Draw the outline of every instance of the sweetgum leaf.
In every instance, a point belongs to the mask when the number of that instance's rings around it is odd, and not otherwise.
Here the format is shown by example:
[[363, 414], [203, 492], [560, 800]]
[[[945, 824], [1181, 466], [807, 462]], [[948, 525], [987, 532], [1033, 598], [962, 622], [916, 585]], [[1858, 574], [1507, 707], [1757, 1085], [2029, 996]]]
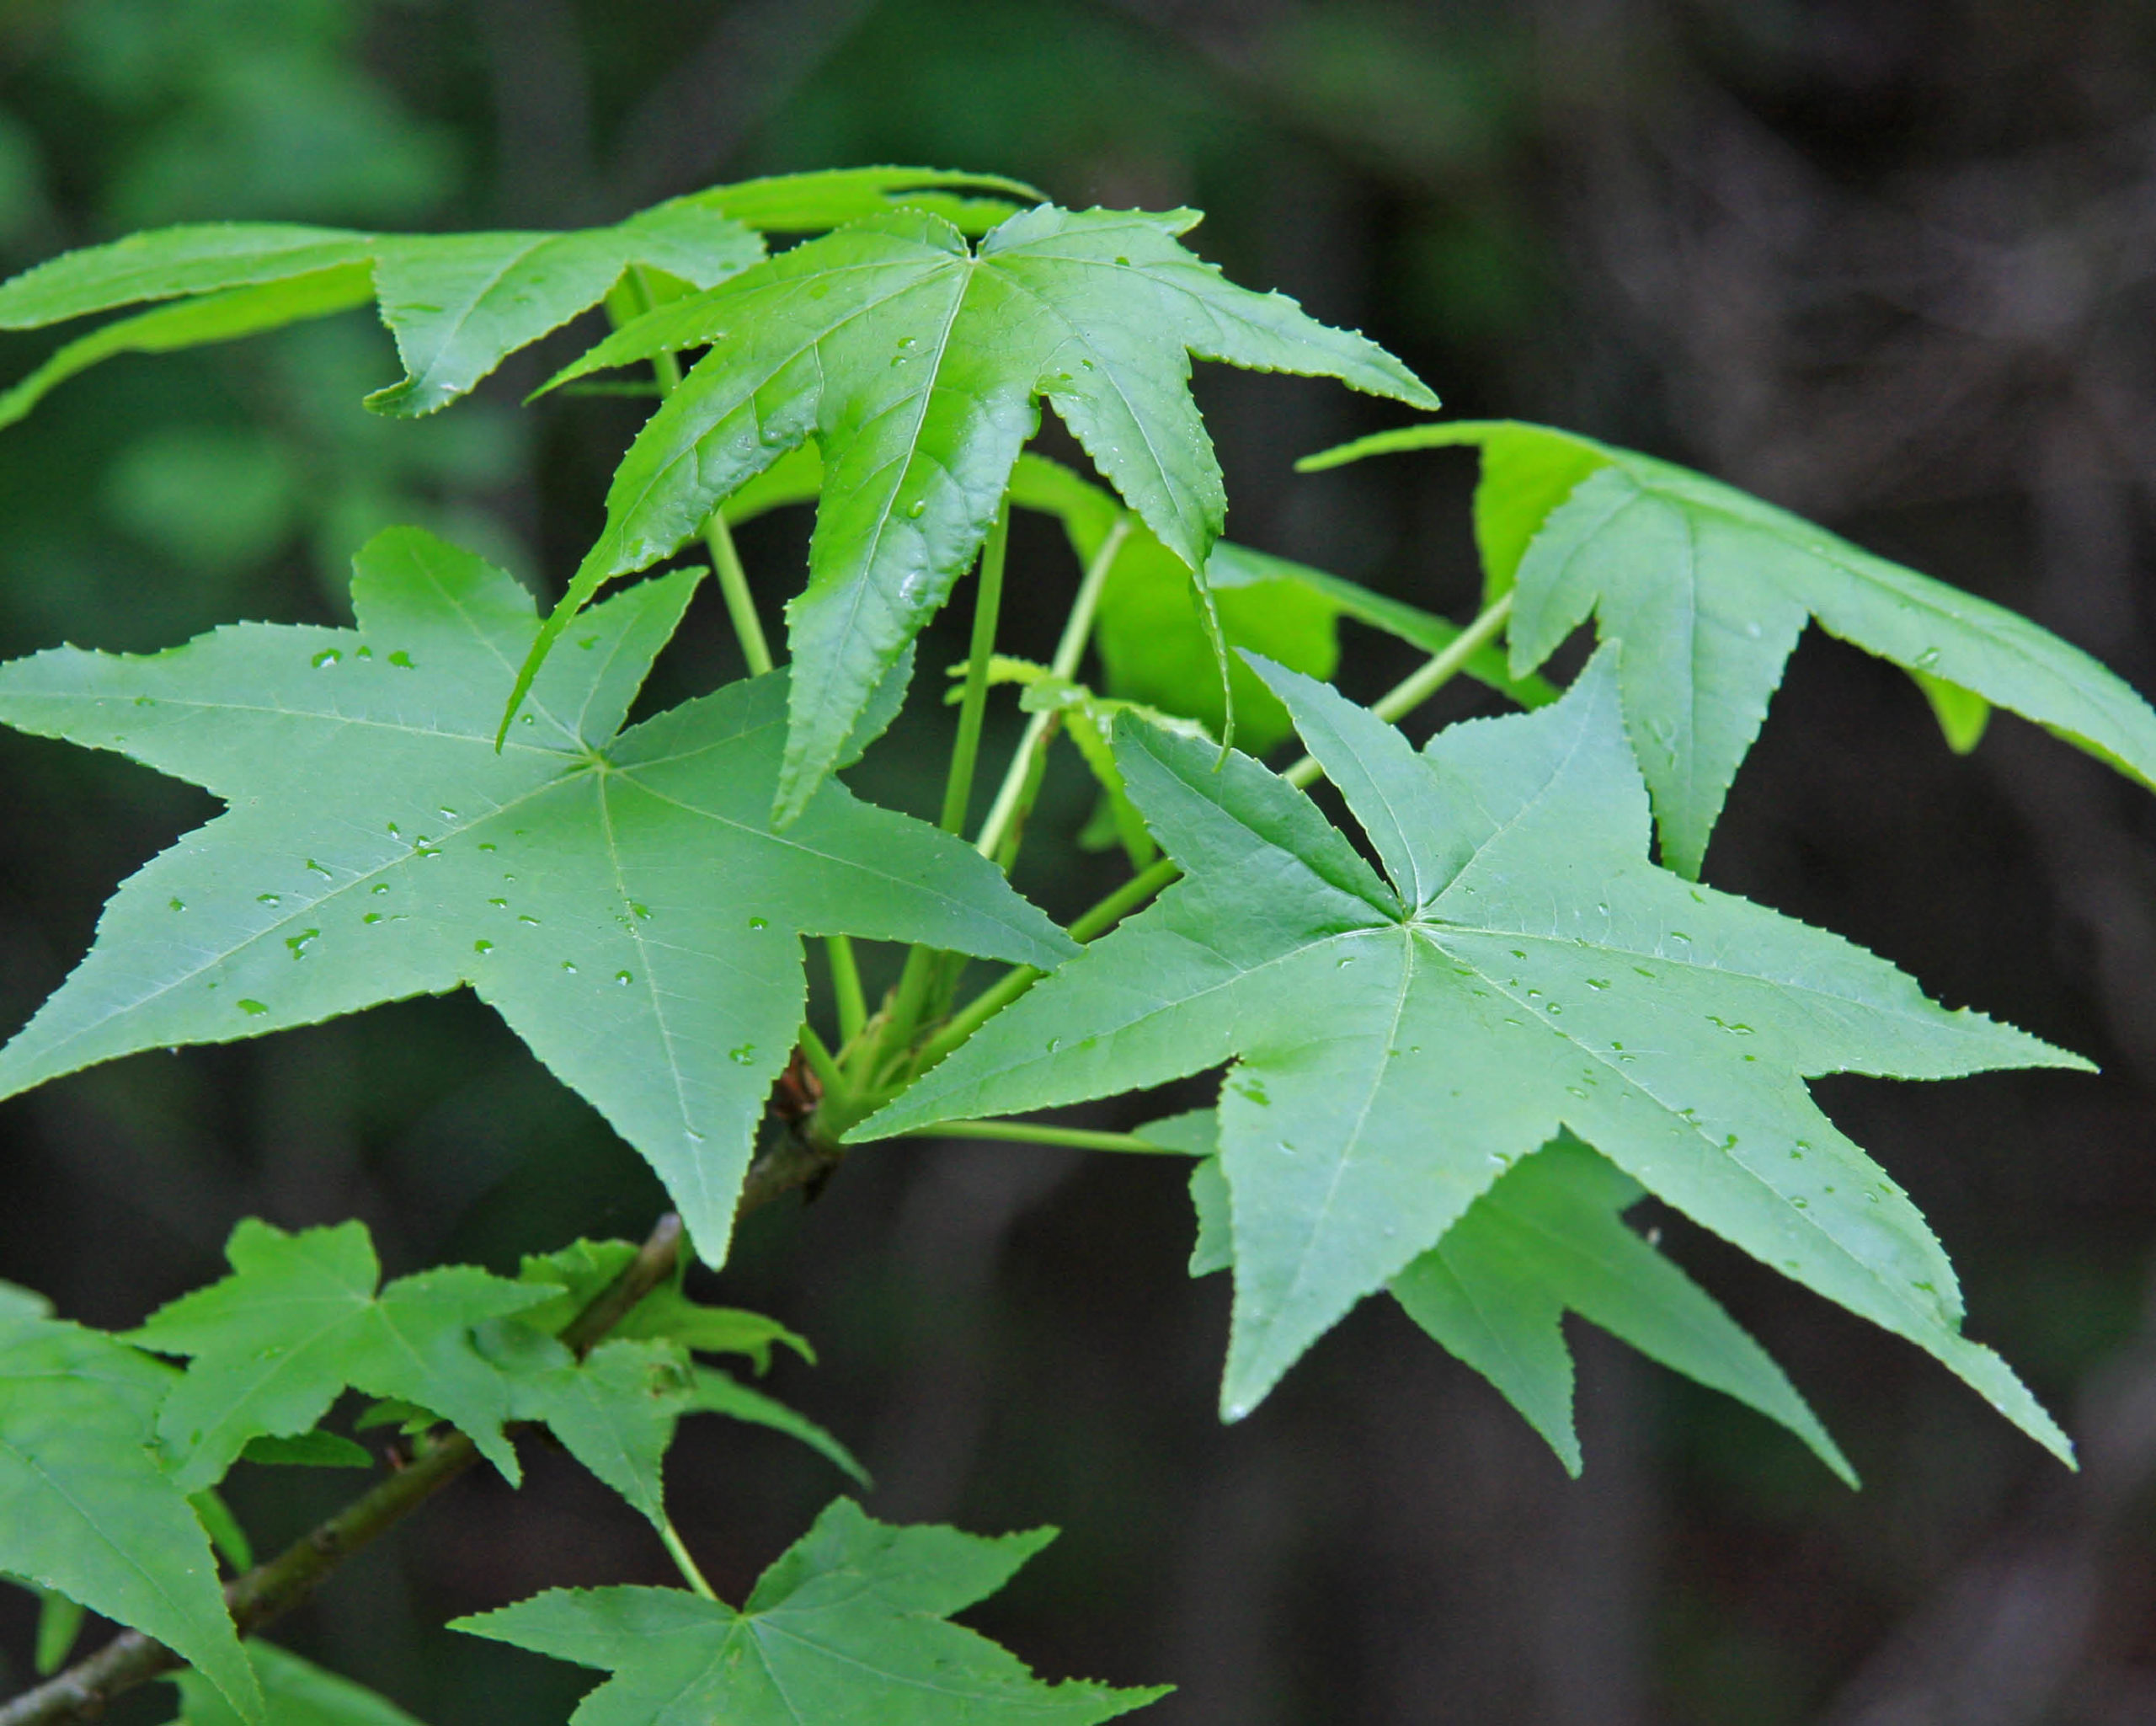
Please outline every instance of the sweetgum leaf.
[[500, 1429], [514, 1413], [499, 1369], [473, 1344], [472, 1327], [537, 1305], [545, 1290], [493, 1276], [472, 1266], [441, 1267], [396, 1280], [377, 1292], [380, 1269], [364, 1225], [355, 1222], [290, 1234], [252, 1218], [237, 1226], [226, 1248], [232, 1274], [155, 1312], [130, 1339], [146, 1349], [193, 1358], [158, 1412], [157, 1431], [179, 1487], [189, 1492], [216, 1483], [256, 1435], [293, 1435], [311, 1430], [346, 1387], [420, 1404], [458, 1426], [512, 1483], [520, 1478], [515, 1455]]
[[510, 355], [599, 302], [632, 266], [647, 265], [697, 288], [710, 286], [763, 257], [761, 238], [750, 228], [693, 200], [673, 200], [612, 226], [567, 232], [381, 235], [270, 224], [200, 224], [152, 231], [56, 258], [0, 285], [0, 329], [30, 329], [141, 301], [179, 299], [182, 303], [109, 324], [65, 346], [0, 400], [0, 425], [13, 423], [59, 381], [118, 352], [179, 350], [330, 314], [376, 299], [407, 371], [403, 381], [366, 398], [376, 410], [405, 416], [430, 413], [463, 394]]
[[1677, 1266], [1621, 1221], [1621, 1213], [1643, 1194], [1638, 1184], [1593, 1151], [1563, 1136], [1503, 1173], [1437, 1244], [1392, 1280], [1391, 1291], [1413, 1318], [1441, 1344], [1484, 1374], [1547, 1440], [1572, 1474], [1581, 1472], [1580, 1448], [1572, 1418], [1572, 1369], [1561, 1320], [1573, 1311], [1672, 1369], [1739, 1400], [1796, 1433], [1847, 1484], [1857, 1484], [1848, 1461], [1769, 1355]]
[[550, 1591], [502, 1610], [453, 1621], [453, 1627], [613, 1674], [578, 1707], [572, 1726], [675, 1726], [723, 1719], [731, 1726], [1083, 1726], [1131, 1711], [1166, 1693], [1162, 1689], [1117, 1689], [1078, 1681], [1043, 1684], [1005, 1649], [947, 1619], [994, 1590], [1053, 1536], [1052, 1530], [986, 1539], [946, 1527], [883, 1526], [843, 1498], [829, 1505], [810, 1531], [766, 1571], [741, 1610], [678, 1590], [636, 1587]]
[[556, 381], [696, 345], [712, 349], [648, 421], [615, 476], [604, 529], [526, 663], [528, 676], [583, 603], [612, 576], [643, 568], [680, 547], [728, 494], [814, 436], [826, 478], [811, 548], [808, 585], [788, 608], [796, 679], [777, 812], [790, 821], [829, 771], [872, 689], [950, 591], [982, 545], [1043, 398], [1052, 403], [1099, 468], [1187, 569], [1202, 570], [1225, 514], [1219, 468], [1187, 386], [1190, 354], [1251, 367], [1335, 377], [1360, 389], [1425, 406], [1435, 399], [1396, 360], [1363, 338], [1316, 323], [1284, 297], [1235, 288], [1177, 242], [1198, 214], [1066, 211], [1047, 205], [1011, 217], [973, 248], [951, 223], [921, 211], [874, 216], [786, 252], [706, 293], [677, 300], [614, 333]]
[[[273, 1645], [253, 1640], [245, 1648], [267, 1706], [262, 1726], [421, 1726], [416, 1719], [376, 1693]], [[182, 1673], [172, 1681], [179, 1690], [182, 1711], [170, 1726], [233, 1726], [237, 1718], [221, 1697], [193, 1674]]]
[[262, 1718], [262, 1702], [224, 1603], [208, 1539], [182, 1488], [160, 1465], [152, 1448], [157, 1408], [178, 1377], [172, 1369], [102, 1333], [29, 1314], [0, 1310], [0, 1569], [24, 1577], [163, 1642], [202, 1672], [251, 1722]]
[[1304, 469], [1329, 467], [1375, 453], [1472, 442], [1492, 452], [1477, 497], [1477, 521], [1492, 587], [1504, 587], [1508, 561], [1517, 558], [1517, 599], [1508, 631], [1513, 671], [1536, 667], [1592, 612], [1603, 641], [1622, 641], [1618, 674], [1626, 725], [1653, 796], [1665, 859], [1680, 873], [1695, 878], [1728, 790], [1806, 622], [1956, 692], [1951, 708], [1926, 685], [1951, 742], [1973, 747], [1982, 698], [2038, 722], [2143, 783], [2156, 787], [2156, 714], [2137, 692], [2092, 658], [2016, 614], [1873, 554], [1795, 516], [1688, 469], [1568, 433], [1511, 422], [1461, 422], [1377, 435], [1305, 460]]
[[[1728, 1394], [1790, 1429], [1846, 1483], [1857, 1484], [1846, 1460], [1770, 1357], [1680, 1269], [1620, 1221], [1622, 1212], [1643, 1195], [1637, 1184], [1569, 1135], [1562, 1135], [1497, 1178], [1437, 1243], [1390, 1282], [1392, 1294], [1435, 1340], [1486, 1376], [1550, 1444], [1570, 1473], [1581, 1473], [1581, 1452], [1572, 1419], [1573, 1368], [1561, 1322], [1568, 1310], [1598, 1323], [1667, 1366]], [[1139, 1129], [1141, 1136], [1198, 1157], [1189, 1182], [1198, 1228], [1188, 1268], [1193, 1278], [1232, 1268], [1231, 1198], [1218, 1154], [1218, 1111], [1203, 1109]]]
[[737, 683], [621, 732], [621, 721], [691, 592], [696, 571], [644, 582], [590, 613], [542, 679], [505, 751], [493, 738], [513, 676], [538, 628], [530, 597], [507, 575], [416, 529], [379, 535], [355, 559], [356, 630], [236, 624], [162, 655], [135, 659], [60, 649], [0, 667], [0, 722], [119, 751], [214, 791], [231, 806], [125, 882], [104, 911], [93, 953], [0, 1055], [0, 1097], [134, 1050], [252, 1035], [413, 995], [469, 985], [654, 1163], [707, 1258], [723, 1259], [755, 1123], [793, 1042], [806, 999], [798, 931], [912, 941], [1052, 968], [1071, 944], [970, 847], [917, 821], [862, 804], [831, 783], [783, 836], [768, 824], [783, 736], [784, 674]]
[[1187, 877], [1004, 1013], [851, 1136], [860, 1138], [1123, 1092], [1235, 1060], [1221, 1101], [1221, 1155], [1231, 1200], [1236, 1296], [1222, 1408], [1239, 1416], [1342, 1314], [1437, 1243], [1502, 1170], [1568, 1126], [1650, 1190], [1766, 1263], [1931, 1352], [2062, 1456], [2068, 1441], [1995, 1355], [1960, 1336], [1960, 1296], [1944, 1253], [1906, 1196], [1817, 1109], [1801, 1081], [1831, 1071], [1938, 1077], [2002, 1066], [2087, 1064], [1975, 1013], [1940, 1010], [1893, 966], [1836, 938], [1648, 864], [1648, 800], [1621, 727], [1614, 651], [1604, 648], [1562, 702], [1534, 713], [1450, 727], [1418, 756], [1394, 729], [1321, 684], [1260, 665], [1386, 868], [1382, 880], [1309, 799], [1243, 756], [1216, 772], [1210, 751], [1143, 726], [1120, 734], [1118, 753], [1131, 797]]

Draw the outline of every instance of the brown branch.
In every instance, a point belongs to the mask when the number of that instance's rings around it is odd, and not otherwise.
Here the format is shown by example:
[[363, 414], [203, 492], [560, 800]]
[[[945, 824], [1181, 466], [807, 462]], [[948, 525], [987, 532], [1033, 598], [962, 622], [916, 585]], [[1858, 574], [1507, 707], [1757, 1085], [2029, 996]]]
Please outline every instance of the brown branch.
[[[477, 1462], [480, 1455], [468, 1436], [454, 1431], [275, 1558], [226, 1584], [226, 1602], [243, 1637], [302, 1605], [343, 1562], [396, 1526]], [[57, 1675], [0, 1707], [0, 1726], [59, 1726], [59, 1723], [95, 1718], [112, 1698], [186, 1664], [164, 1645], [131, 1629]], [[680, 1219], [670, 1213], [662, 1217], [635, 1258], [560, 1333], [580, 1357], [673, 1271], [683, 1238]], [[827, 1178], [844, 1153], [788, 1132], [756, 1160], [749, 1172], [737, 1210], [737, 1220], [796, 1188], [811, 1187]]]

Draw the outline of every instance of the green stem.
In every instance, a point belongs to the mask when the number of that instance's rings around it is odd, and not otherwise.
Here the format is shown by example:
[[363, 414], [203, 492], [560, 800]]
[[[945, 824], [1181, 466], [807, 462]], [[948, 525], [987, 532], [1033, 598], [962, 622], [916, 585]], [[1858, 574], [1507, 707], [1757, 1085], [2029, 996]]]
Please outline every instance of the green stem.
[[902, 1138], [942, 1138], [1033, 1143], [1102, 1151], [1187, 1157], [1189, 1153], [1166, 1147], [1136, 1135], [1074, 1129], [1001, 1119], [951, 1121], [899, 1134]]
[[1182, 872], [1173, 861], [1164, 858], [1112, 893], [1073, 922], [1068, 931], [1073, 939], [1083, 942], [1095, 938], [1177, 879]]
[[[705, 524], [704, 534], [733, 626], [751, 676], [759, 676], [771, 671], [774, 663], [723, 510], [715, 509]], [[683, 376], [677, 359], [671, 352], [654, 355], [651, 363], [660, 398], [670, 396]], [[639, 312], [648, 313], [655, 306], [645, 270], [642, 265], [632, 265], [627, 280]]]
[[[1479, 614], [1447, 648], [1370, 705], [1370, 711], [1384, 720], [1395, 723], [1428, 698], [1461, 671], [1469, 659], [1501, 629], [1513, 608], [1514, 594], [1510, 590]], [[1306, 755], [1283, 771], [1281, 777], [1301, 788], [1322, 778], [1322, 770], [1315, 759]]]
[[703, 530], [730, 619], [751, 676], [760, 676], [772, 671], [774, 661], [744, 569], [722, 508], [713, 510]]
[[[1066, 680], [1074, 676], [1082, 659], [1108, 574], [1129, 532], [1133, 517], [1121, 513], [1086, 569], [1051, 663], [1052, 674]], [[1054, 715], [1045, 712], [1033, 714], [984, 824], [975, 847], [981, 855], [996, 860], [1008, 831], [1020, 809], [1033, 755], [1044, 745]]]
[[[984, 718], [1007, 548], [1010, 504], [1006, 494], [981, 554], [968, 667], [961, 699], [958, 735], [953, 746], [939, 826], [949, 834], [962, 834], [969, 803]], [[938, 975], [937, 949], [917, 944], [910, 948], [893, 997], [889, 1018], [880, 1041], [883, 1050], [903, 1049], [910, 1039]]]
[[953, 835], [962, 832], [970, 799], [987, 697], [990, 663], [994, 650], [1007, 546], [1010, 505], [1006, 495], [998, 511], [980, 558], [969, 662], [961, 701], [958, 729], [951, 761], [939, 826]]
[[867, 1009], [862, 981], [851, 938], [841, 934], [825, 938], [826, 951], [835, 1002], [841, 1047], [852, 1044], [866, 1023]]
[[809, 1066], [826, 1093], [845, 1092], [849, 1088], [847, 1080], [829, 1048], [812, 1027], [805, 1020], [800, 1028], [799, 1045]]
[[662, 1542], [680, 1573], [692, 1591], [707, 1600], [717, 1600], [717, 1595], [694, 1561], [674, 1526], [663, 1514], [658, 1531]]
[[935, 1064], [965, 1041], [980, 1024], [1020, 997], [1046, 973], [1022, 965], [1011, 970], [958, 1011], [922, 1045], [915, 1065], [921, 1071]]

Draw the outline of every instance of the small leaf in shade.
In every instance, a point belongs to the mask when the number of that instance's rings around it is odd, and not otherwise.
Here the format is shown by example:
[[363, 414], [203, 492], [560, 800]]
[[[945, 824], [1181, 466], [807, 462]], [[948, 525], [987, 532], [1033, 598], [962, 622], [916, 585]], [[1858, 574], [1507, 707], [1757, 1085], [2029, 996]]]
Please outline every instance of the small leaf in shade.
[[723, 1721], [733, 1726], [1091, 1726], [1156, 1700], [1166, 1689], [1118, 1689], [1076, 1681], [1044, 1684], [1006, 1649], [947, 1619], [997, 1589], [1054, 1535], [1051, 1530], [985, 1539], [942, 1526], [880, 1525], [843, 1498], [827, 1507], [808, 1534], [767, 1568], [741, 1610], [680, 1590], [632, 1587], [552, 1591], [497, 1611], [453, 1621], [453, 1627], [612, 1674], [577, 1707], [572, 1726], [688, 1726], [691, 1722]]

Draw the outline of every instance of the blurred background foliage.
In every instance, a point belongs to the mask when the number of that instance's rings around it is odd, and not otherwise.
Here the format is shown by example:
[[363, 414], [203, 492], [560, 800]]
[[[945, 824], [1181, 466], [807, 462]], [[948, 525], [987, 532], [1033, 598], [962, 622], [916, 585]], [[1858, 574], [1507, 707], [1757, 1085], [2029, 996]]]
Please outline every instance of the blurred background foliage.
[[[719, 179], [883, 159], [1016, 173], [1070, 204], [1198, 204], [1206, 254], [1400, 351], [1462, 412], [1540, 417], [1699, 464], [2036, 617], [2156, 686], [2148, 557], [2156, 485], [2156, 12], [2112, 0], [4, 0], [0, 5], [0, 261], [10, 268], [146, 223], [230, 216], [410, 228], [578, 225]], [[1049, 1670], [1182, 1686], [1151, 1718], [1179, 1722], [2126, 1723], [2156, 1719], [2156, 805], [2010, 718], [1957, 759], [1899, 674], [1815, 636], [1801, 648], [1708, 862], [1709, 878], [1890, 954], [1951, 1004], [1971, 1001], [2102, 1061], [2105, 1077], [2009, 1075], [1933, 1087], [1832, 1081], [1822, 1100], [1918, 1196], [1963, 1269], [1975, 1333], [2007, 1349], [2083, 1442], [2084, 1471], [2068, 1478], [1929, 1365], [1666, 1217], [1667, 1242], [1787, 1364], [1868, 1480], [1849, 1495], [1775, 1429], [1579, 1331], [1587, 1478], [1574, 1484], [1488, 1388], [1373, 1301], [1237, 1429], [1213, 1420], [1225, 1290], [1183, 1277], [1191, 1224], [1176, 1172], [1136, 1161], [975, 1144], [877, 1150], [811, 1205], [759, 1217], [714, 1292], [807, 1330], [824, 1358], [774, 1368], [773, 1387], [853, 1443], [877, 1476], [877, 1515], [1068, 1531], [978, 1622]], [[381, 524], [417, 520], [484, 550], [551, 594], [589, 539], [636, 403], [520, 398], [568, 349], [558, 339], [435, 420], [376, 420], [358, 397], [396, 376], [385, 336], [356, 313], [266, 340], [101, 367], [0, 437], [0, 652], [60, 641], [147, 650], [232, 617], [338, 619], [350, 551]], [[0, 1272], [115, 1326], [208, 1275], [234, 1218], [370, 1222], [392, 1271], [645, 1230], [660, 1200], [643, 1166], [471, 1001], [449, 997], [259, 1042], [122, 1062], [0, 1108]], [[521, 1495], [477, 1479], [343, 1577], [285, 1635], [437, 1723], [562, 1719], [579, 1675], [435, 1627], [549, 1584], [665, 1579], [648, 1532], [569, 1466], [540, 1456]], [[1293, 478], [1292, 459], [1388, 417], [1329, 386], [1206, 370], [1198, 382], [1228, 473], [1235, 537], [1465, 617], [1475, 594], [1465, 454]], [[0, 1022], [19, 1023], [83, 951], [109, 887], [209, 806], [141, 769], [0, 735]], [[733, 1427], [686, 1435], [672, 1467], [677, 1519], [723, 1590], [738, 1593], [842, 1483], [802, 1450]], [[1076, 573], [1045, 524], [1021, 523], [1013, 649], [1044, 656]], [[262, 1546], [301, 1531], [344, 1487], [257, 1468], [232, 1493]], [[940, 713], [915, 711], [857, 778], [885, 800], [924, 807]], [[1039, 842], [1021, 865], [1026, 888], [1065, 915], [1114, 880], [1114, 861]], [[708, 600], [662, 665], [656, 699], [734, 676], [735, 655]], [[770, 617], [799, 580], [807, 522], [792, 510], [744, 532]], [[1350, 624], [1340, 681], [1366, 697], [1403, 669], [1396, 649]], [[0, 1600], [0, 1689], [26, 1677], [31, 1611]], [[1075, 833], [1091, 799], [1065, 761], [1036, 831]], [[0, 344], [0, 376], [28, 371], [51, 336]], [[1482, 709], [1463, 691], [1422, 723]]]

